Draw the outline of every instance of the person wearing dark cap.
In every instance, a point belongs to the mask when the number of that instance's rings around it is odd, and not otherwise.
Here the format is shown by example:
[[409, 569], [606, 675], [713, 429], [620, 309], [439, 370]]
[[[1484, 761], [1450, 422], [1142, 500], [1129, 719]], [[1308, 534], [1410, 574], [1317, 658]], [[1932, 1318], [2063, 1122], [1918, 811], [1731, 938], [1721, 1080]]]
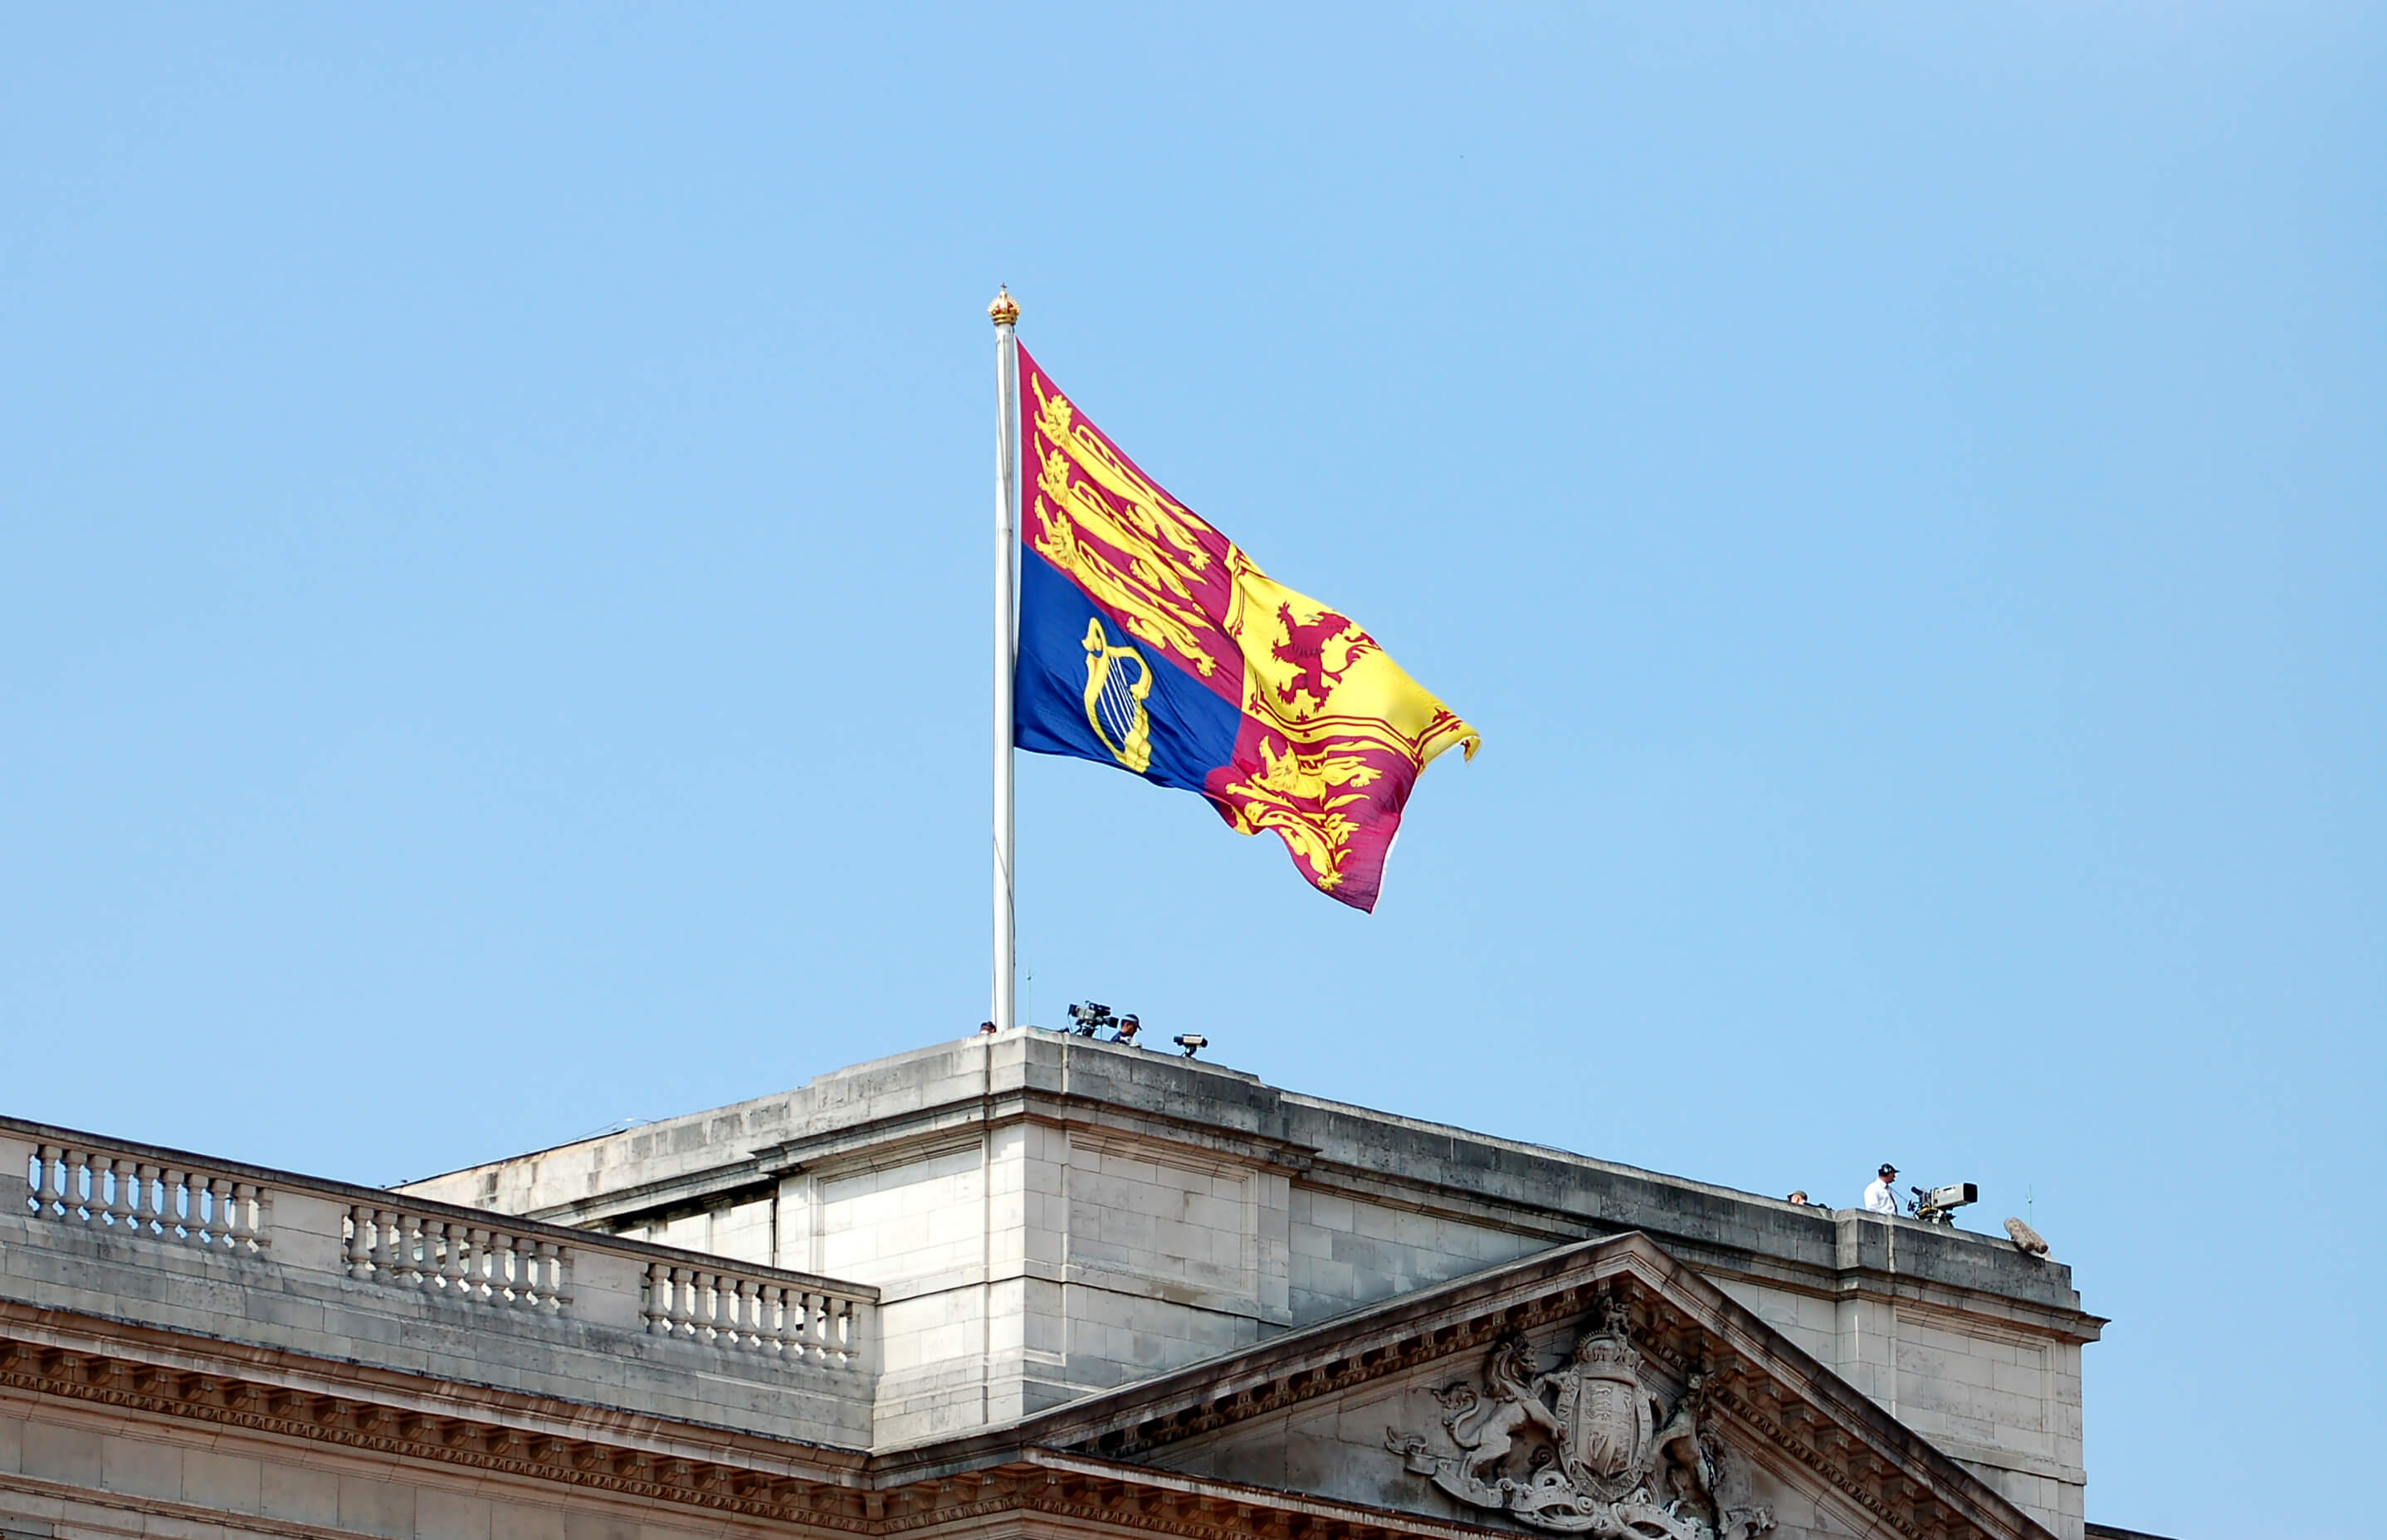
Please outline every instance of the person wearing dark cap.
[[1865, 1210], [1878, 1215], [1897, 1216], [1901, 1209], [1893, 1186], [1898, 1171], [1894, 1165], [1885, 1162], [1878, 1168], [1876, 1180], [1867, 1186], [1863, 1193], [1863, 1205]]

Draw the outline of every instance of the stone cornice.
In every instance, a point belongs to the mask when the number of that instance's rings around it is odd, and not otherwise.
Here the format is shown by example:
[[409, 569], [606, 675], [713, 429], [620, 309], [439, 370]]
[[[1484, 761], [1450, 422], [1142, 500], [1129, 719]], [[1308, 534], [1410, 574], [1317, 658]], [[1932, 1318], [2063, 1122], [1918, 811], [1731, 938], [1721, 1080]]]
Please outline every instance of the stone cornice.
[[[1159, 1472], [1099, 1458], [1029, 1447], [976, 1469], [874, 1484], [852, 1469], [790, 1473], [785, 1455], [822, 1453], [762, 1442], [755, 1448], [715, 1448], [709, 1456], [668, 1452], [670, 1428], [643, 1419], [598, 1433], [531, 1431], [487, 1418], [396, 1407], [371, 1396], [305, 1391], [226, 1372], [174, 1368], [97, 1350], [39, 1344], [0, 1336], [0, 1389], [61, 1400], [116, 1416], [161, 1419], [515, 1478], [524, 1481], [839, 1534], [893, 1536], [979, 1519], [1029, 1512], [1192, 1540], [1390, 1540], [1395, 1536], [1468, 1537], [1493, 1532], [1297, 1495]], [[222, 1516], [181, 1502], [107, 1493], [30, 1477], [0, 1474], [0, 1486], [69, 1502], [123, 1508], [151, 1518], [221, 1522]], [[325, 1540], [335, 1532], [297, 1522], [243, 1518], [244, 1526], [291, 1540]]]
[[752, 1152], [752, 1168], [770, 1175], [844, 1163], [844, 1157], [868, 1152], [885, 1161], [906, 1156], [918, 1146], [963, 1130], [1025, 1120], [1054, 1127], [1126, 1135], [1180, 1146], [1189, 1150], [1295, 1170], [1307, 1169], [1316, 1153], [1311, 1147], [1248, 1130], [1228, 1129], [1153, 1110], [1123, 1108], [1098, 1097], [1041, 1088], [1014, 1086], [997, 1090], [991, 1098], [960, 1100], [761, 1146]]

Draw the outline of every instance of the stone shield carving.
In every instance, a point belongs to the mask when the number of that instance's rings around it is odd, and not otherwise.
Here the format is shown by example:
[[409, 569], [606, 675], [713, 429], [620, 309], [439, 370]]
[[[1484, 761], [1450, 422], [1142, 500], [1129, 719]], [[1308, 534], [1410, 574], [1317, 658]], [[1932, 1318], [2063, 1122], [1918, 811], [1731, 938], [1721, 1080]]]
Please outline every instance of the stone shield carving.
[[1606, 1540], [1752, 1540], [1774, 1528], [1771, 1511], [1760, 1506], [1728, 1506], [1718, 1491], [1724, 1473], [1724, 1449], [1711, 1432], [1699, 1425], [1705, 1400], [1703, 1376], [1693, 1372], [1671, 1409], [1648, 1388], [1623, 1304], [1610, 1299], [1560, 1365], [1543, 1372], [1522, 1336], [1506, 1337], [1492, 1350], [1480, 1386], [1461, 1383], [1436, 1392], [1444, 1432], [1456, 1453], [1443, 1454], [1423, 1435], [1387, 1429], [1386, 1446], [1412, 1471], [1463, 1504], [1500, 1511], [1535, 1528]]

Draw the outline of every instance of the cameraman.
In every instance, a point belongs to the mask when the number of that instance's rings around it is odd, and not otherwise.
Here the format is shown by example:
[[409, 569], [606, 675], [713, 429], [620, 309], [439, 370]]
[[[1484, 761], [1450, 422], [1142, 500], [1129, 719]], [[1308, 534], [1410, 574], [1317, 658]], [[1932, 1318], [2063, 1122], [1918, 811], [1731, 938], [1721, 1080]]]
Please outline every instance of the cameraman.
[[1890, 1217], [1899, 1216], [1901, 1209], [1893, 1186], [1898, 1171], [1894, 1165], [1886, 1162], [1878, 1167], [1876, 1180], [1865, 1188], [1863, 1198], [1863, 1206], [1867, 1212]]

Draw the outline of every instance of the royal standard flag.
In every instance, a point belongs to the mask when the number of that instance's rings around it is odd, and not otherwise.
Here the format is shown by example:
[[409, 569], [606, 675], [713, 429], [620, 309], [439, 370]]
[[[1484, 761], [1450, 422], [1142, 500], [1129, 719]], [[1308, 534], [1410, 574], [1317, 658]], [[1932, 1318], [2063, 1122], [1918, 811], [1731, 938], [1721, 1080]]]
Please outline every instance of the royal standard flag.
[[1268, 578], [1241, 549], [1160, 488], [1076, 409], [1022, 348], [1018, 349], [1024, 476], [1014, 739], [1021, 749], [1111, 764], [1155, 782], [1204, 795], [1240, 833], [1276, 832], [1307, 878], [1326, 894], [1365, 911], [1375, 907], [1387, 854], [1418, 774], [1446, 748], [1476, 749], [1477, 734], [1407, 675], [1365, 631], [1340, 613]]

